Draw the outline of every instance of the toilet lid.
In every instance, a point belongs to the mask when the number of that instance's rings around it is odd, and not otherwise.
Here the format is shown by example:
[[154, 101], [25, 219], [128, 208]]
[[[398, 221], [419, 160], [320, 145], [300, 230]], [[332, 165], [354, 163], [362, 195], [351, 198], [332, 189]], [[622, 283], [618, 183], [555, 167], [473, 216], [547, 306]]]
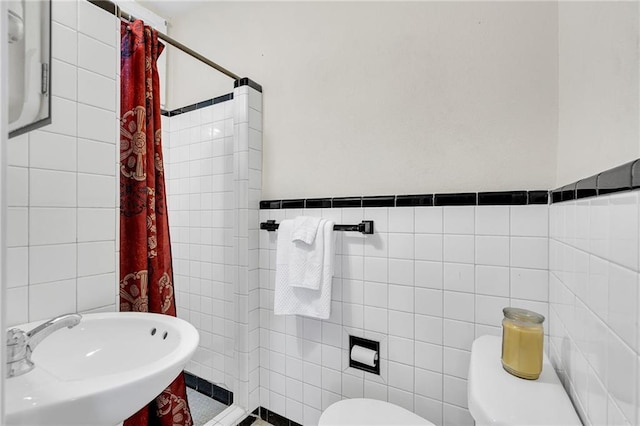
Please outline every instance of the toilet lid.
[[387, 402], [371, 399], [358, 398], [343, 400], [335, 403], [328, 407], [322, 414], [319, 420], [319, 426], [358, 426], [375, 425], [414, 426], [434, 426], [432, 423], [403, 408]]

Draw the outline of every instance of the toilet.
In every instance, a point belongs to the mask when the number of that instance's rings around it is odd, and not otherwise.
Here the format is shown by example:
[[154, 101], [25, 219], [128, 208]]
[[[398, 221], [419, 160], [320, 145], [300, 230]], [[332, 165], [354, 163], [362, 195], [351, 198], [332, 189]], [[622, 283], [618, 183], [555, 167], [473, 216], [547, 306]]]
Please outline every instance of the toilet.
[[356, 426], [379, 425], [410, 426], [434, 426], [432, 423], [413, 413], [399, 406], [386, 402], [378, 400], [363, 398], [355, 398], [353, 399], [348, 399], [337, 402], [328, 407], [322, 414], [319, 420], [318, 426]]
[[[469, 410], [477, 426], [482, 425], [549, 425], [578, 426], [582, 425], [573, 406], [548, 358], [544, 355], [542, 372], [538, 380], [528, 380], [517, 378], [506, 372], [501, 365], [501, 338], [496, 336], [482, 336], [475, 340], [472, 347], [468, 379], [468, 402]], [[434, 424], [403, 408], [387, 402], [371, 399], [357, 398], [339, 401], [328, 407], [322, 414], [319, 420], [318, 426], [361, 426], [374, 425], [415, 426], [432, 425]]]

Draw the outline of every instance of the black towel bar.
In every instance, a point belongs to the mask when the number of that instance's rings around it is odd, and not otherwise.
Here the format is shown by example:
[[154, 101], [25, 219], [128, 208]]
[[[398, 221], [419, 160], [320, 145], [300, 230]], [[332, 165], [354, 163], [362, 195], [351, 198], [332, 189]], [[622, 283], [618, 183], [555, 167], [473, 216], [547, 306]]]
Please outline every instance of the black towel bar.
[[[358, 224], [354, 225], [334, 225], [334, 230], [339, 231], [347, 231], [360, 232], [364, 234], [374, 234], [374, 222], [365, 220]], [[274, 231], [278, 229], [279, 225], [275, 220], [268, 220], [265, 222], [260, 223], [260, 230]]]

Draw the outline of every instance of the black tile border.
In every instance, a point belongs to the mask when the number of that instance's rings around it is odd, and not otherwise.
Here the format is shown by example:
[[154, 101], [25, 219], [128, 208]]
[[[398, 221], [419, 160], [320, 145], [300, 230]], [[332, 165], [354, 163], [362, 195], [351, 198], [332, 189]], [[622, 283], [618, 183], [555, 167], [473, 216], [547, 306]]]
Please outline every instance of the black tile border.
[[305, 208], [309, 209], [310, 208], [331, 208], [332, 204], [332, 202], [331, 198], [319, 198], [315, 199], [306, 199], [305, 202]]
[[171, 117], [179, 115], [188, 112], [213, 105], [231, 100], [233, 100], [233, 92], [210, 99], [206, 100], [193, 104], [180, 108], [175, 109], [170, 111], [165, 110], [161, 110], [161, 115]]
[[362, 207], [362, 197], [337, 197], [332, 199], [332, 208], [357, 208]]
[[197, 381], [198, 377], [186, 371], [184, 371], [184, 375], [186, 386], [192, 389], [197, 390]]
[[640, 160], [636, 160], [633, 165], [632, 168], [632, 187], [633, 189], [638, 188], [640, 187]]
[[[258, 407], [238, 425], [242, 426], [249, 425], [255, 420], [253, 416], [256, 416], [268, 423], [275, 426], [303, 426], [279, 414], [267, 409], [263, 407]], [[251, 422], [244, 423], [248, 421]]]
[[346, 208], [369, 207], [404, 207], [427, 206], [464, 206], [513, 205], [543, 205], [605, 195], [623, 191], [628, 191], [640, 188], [640, 158], [567, 185], [549, 191], [545, 190], [456, 193], [401, 195], [321, 198], [286, 200], [268, 200], [260, 201], [260, 209], [274, 209], [297, 208]]
[[421, 195], [400, 195], [396, 196], [396, 207], [415, 206], [433, 206], [434, 200], [433, 194], [425, 194]]
[[186, 386], [196, 391], [216, 400], [217, 401], [228, 406], [233, 403], [233, 392], [225, 389], [184, 370], [184, 374]]
[[597, 180], [597, 186], [598, 194], [602, 195], [615, 192], [631, 190], [632, 188], [632, 180], [634, 161], [608, 170], [599, 174]]
[[[530, 191], [520, 191], [487, 192], [473, 193], [421, 194], [415, 195], [397, 195], [350, 197], [319, 198], [301, 199], [275, 200], [266, 200], [260, 201], [260, 210], [298, 208], [341, 208], [404, 207], [427, 206], [463, 206], [486, 205], [522, 205], [549, 204], [549, 192], [544, 190]], [[638, 171], [638, 183], [640, 186], [640, 165]]]
[[532, 205], [540, 204], [544, 205], [549, 204], [549, 191], [528, 191], [527, 194], [528, 197], [527, 204]]
[[595, 175], [577, 182], [576, 185], [576, 198], [585, 198], [595, 196], [598, 194], [597, 187], [597, 180], [598, 176]]
[[252, 88], [261, 93], [263, 92], [262, 86], [254, 81], [246, 77], [235, 81], [234, 84], [234, 88], [240, 87], [243, 86], [248, 86]]
[[636, 160], [614, 167], [592, 176], [579, 180], [575, 182], [555, 189], [551, 191], [551, 203], [555, 203], [592, 197], [596, 197], [624, 191], [629, 191], [640, 187], [640, 158]]
[[239, 423], [238, 422], [237, 426], [249, 426], [253, 424], [256, 420], [257, 416], [255, 414], [251, 414], [246, 417]]
[[116, 15], [116, 4], [110, 1], [102, 0], [88, 0], [88, 2], [106, 11], [111, 14]]
[[362, 207], [395, 207], [395, 196], [367, 196], [362, 198]]
[[264, 201], [260, 201], [259, 206], [260, 209], [280, 209], [281, 207], [281, 200], [262, 200]]
[[526, 205], [528, 202], [528, 196], [527, 191], [513, 191], [511, 192], [489, 192], [479, 193], [478, 196], [477, 205]]
[[282, 200], [281, 203], [281, 208], [284, 209], [301, 209], [305, 207], [305, 200], [303, 199], [291, 199], [289, 200]]
[[[324, 208], [357, 207], [403, 207], [426, 206], [463, 206], [512, 205], [543, 205], [606, 195], [640, 188], [640, 158], [594, 175], [549, 191], [544, 190], [465, 193], [452, 193], [384, 196], [342, 197], [304, 200], [307, 208], [319, 207], [319, 203]], [[260, 202], [260, 209], [275, 209], [286, 208], [287, 200], [269, 200]]]
[[434, 194], [434, 206], [468, 206], [477, 205], [477, 193], [449, 193], [445, 194]]
[[563, 201], [570, 201], [576, 199], [576, 191], [577, 183], [575, 183], [568, 185], [564, 186], [559, 190], [561, 190], [562, 198]]

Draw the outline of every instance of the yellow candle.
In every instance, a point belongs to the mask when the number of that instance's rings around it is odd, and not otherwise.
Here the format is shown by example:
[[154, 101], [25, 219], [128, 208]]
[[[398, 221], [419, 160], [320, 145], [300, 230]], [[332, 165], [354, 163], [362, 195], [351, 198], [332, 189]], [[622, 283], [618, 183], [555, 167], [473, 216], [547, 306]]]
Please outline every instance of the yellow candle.
[[533, 380], [538, 378], [542, 370], [542, 361], [544, 332], [542, 326], [543, 316], [530, 311], [514, 308], [504, 308], [505, 317], [503, 323], [502, 364], [505, 370], [514, 375], [521, 378]]

